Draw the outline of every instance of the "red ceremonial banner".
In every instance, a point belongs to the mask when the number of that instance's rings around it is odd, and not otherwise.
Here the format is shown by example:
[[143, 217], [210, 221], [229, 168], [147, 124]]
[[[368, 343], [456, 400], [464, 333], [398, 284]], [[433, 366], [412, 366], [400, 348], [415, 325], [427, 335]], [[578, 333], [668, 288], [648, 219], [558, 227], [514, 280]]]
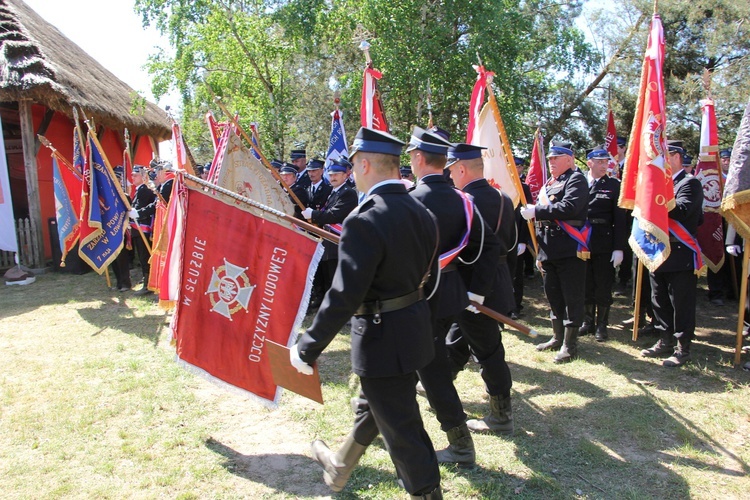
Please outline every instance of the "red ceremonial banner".
[[181, 286], [174, 327], [178, 357], [183, 361], [222, 381], [250, 392], [267, 402], [276, 403], [280, 394], [279, 388], [274, 384], [266, 349], [266, 339], [288, 347], [305, 315], [314, 273], [323, 251], [321, 243], [306, 234], [258, 216], [235, 205], [234, 201], [225, 202], [199, 190], [188, 188], [187, 193], [187, 215], [184, 231]]

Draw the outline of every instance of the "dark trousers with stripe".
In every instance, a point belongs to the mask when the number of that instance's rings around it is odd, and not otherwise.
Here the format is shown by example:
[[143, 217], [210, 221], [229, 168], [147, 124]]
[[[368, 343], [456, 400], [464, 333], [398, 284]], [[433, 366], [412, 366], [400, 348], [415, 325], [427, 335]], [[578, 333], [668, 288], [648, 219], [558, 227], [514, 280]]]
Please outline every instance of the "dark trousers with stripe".
[[561, 319], [566, 327], [580, 327], [584, 317], [585, 283], [586, 277], [586, 262], [576, 257], [568, 257], [559, 259], [547, 260], [542, 262], [544, 273], [544, 289], [552, 311], [554, 318]]

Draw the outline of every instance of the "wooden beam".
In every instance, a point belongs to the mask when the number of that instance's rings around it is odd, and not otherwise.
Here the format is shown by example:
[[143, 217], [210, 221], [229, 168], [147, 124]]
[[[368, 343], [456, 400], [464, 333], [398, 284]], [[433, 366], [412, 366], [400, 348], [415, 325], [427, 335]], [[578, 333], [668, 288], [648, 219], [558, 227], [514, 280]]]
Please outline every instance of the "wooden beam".
[[40, 135], [45, 135], [47, 131], [55, 112], [51, 109], [48, 108], [42, 121], [39, 128], [34, 136], [35, 138], [35, 148], [34, 155], [36, 156], [39, 152], [41, 145], [40, 141], [36, 138]]
[[32, 241], [36, 241], [38, 245], [32, 245], [31, 254], [33, 268], [43, 268], [44, 246], [38, 175], [38, 168], [36, 160], [36, 145], [37, 139], [33, 128], [32, 103], [31, 99], [21, 99], [19, 103], [19, 112], [23, 151], [29, 213], [29, 218], [31, 223]]

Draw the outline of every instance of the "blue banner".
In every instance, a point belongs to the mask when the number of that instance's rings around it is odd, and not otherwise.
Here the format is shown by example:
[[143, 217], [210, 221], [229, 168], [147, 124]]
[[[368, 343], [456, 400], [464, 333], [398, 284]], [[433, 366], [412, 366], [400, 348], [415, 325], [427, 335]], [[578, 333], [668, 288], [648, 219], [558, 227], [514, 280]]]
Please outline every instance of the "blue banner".
[[78, 207], [74, 207], [67, 187], [58, 163], [58, 159], [53, 156], [52, 160], [53, 166], [53, 179], [55, 203], [55, 212], [63, 265], [67, 254], [75, 244], [78, 239], [79, 233]]
[[330, 165], [332, 160], [335, 160], [343, 156], [348, 158], [348, 149], [346, 139], [345, 131], [342, 119], [342, 111], [336, 110], [331, 113], [332, 119], [332, 124], [328, 150], [326, 157], [325, 168]]
[[86, 219], [81, 221], [81, 230], [79, 255], [99, 273], [103, 273], [107, 266], [116, 258], [123, 246], [127, 224], [127, 207], [124, 194], [95, 136], [90, 131], [89, 136], [89, 163], [86, 169], [86, 180], [89, 184], [89, 190], [88, 195], [84, 201], [85, 207], [84, 212]]

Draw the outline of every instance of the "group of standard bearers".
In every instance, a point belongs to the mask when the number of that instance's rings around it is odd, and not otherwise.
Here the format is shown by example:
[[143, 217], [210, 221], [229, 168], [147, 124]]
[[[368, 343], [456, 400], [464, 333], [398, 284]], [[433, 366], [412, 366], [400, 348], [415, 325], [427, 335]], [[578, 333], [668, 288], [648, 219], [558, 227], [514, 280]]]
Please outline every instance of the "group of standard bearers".
[[[578, 357], [578, 336], [594, 333], [597, 341], [606, 341], [616, 267], [622, 268], [629, 226], [627, 213], [617, 206], [621, 182], [608, 174], [609, 154], [601, 146], [587, 153], [588, 176], [576, 169], [573, 150], [568, 143], [554, 144], [548, 154], [551, 176], [536, 204], [514, 209], [508, 196], [490, 187], [483, 175], [482, 146], [450, 143], [438, 129], [415, 128], [409, 142], [410, 172], [397, 163], [405, 144], [389, 134], [362, 127], [355, 138], [350, 159], [335, 160], [324, 180], [321, 162], [305, 162], [303, 150], [294, 152], [306, 170], [301, 174], [288, 164], [279, 167], [284, 179], [307, 205], [297, 216], [341, 234], [339, 247], [329, 246], [323, 266], [325, 296], [310, 328], [290, 351], [291, 362], [301, 373], [312, 373], [311, 365], [349, 319], [352, 323], [352, 369], [361, 379], [361, 393], [351, 401], [356, 414], [353, 428], [340, 450], [333, 452], [321, 441], [313, 442], [313, 457], [324, 467], [324, 480], [335, 492], [343, 489], [354, 467], [378, 434], [382, 435], [404, 488], [415, 498], [442, 498], [437, 463], [474, 464], [475, 452], [471, 432], [512, 433], [513, 423], [510, 396], [512, 383], [498, 324], [476, 310], [474, 303], [507, 313], [518, 309], [507, 258], [522, 255], [516, 217], [534, 221], [539, 247], [537, 259], [551, 311], [553, 338], [537, 346], [538, 350], [556, 349], [555, 363], [567, 362]], [[669, 161], [674, 173], [676, 204], [669, 217], [685, 230], [671, 239], [672, 254], [662, 266], [649, 275], [655, 323], [662, 338], [642, 356], [665, 356], [664, 366], [680, 366], [690, 359], [690, 344], [694, 336], [696, 279], [693, 263], [695, 234], [702, 217], [703, 192], [699, 181], [682, 168], [685, 151], [678, 141], [669, 141]], [[479, 364], [490, 402], [489, 413], [481, 420], [468, 420], [452, 380], [471, 355]], [[416, 399], [418, 381], [449, 441], [447, 449], [435, 451], [425, 431]], [[358, 203], [350, 172], [364, 198]], [[407, 192], [411, 172], [418, 180]]]

